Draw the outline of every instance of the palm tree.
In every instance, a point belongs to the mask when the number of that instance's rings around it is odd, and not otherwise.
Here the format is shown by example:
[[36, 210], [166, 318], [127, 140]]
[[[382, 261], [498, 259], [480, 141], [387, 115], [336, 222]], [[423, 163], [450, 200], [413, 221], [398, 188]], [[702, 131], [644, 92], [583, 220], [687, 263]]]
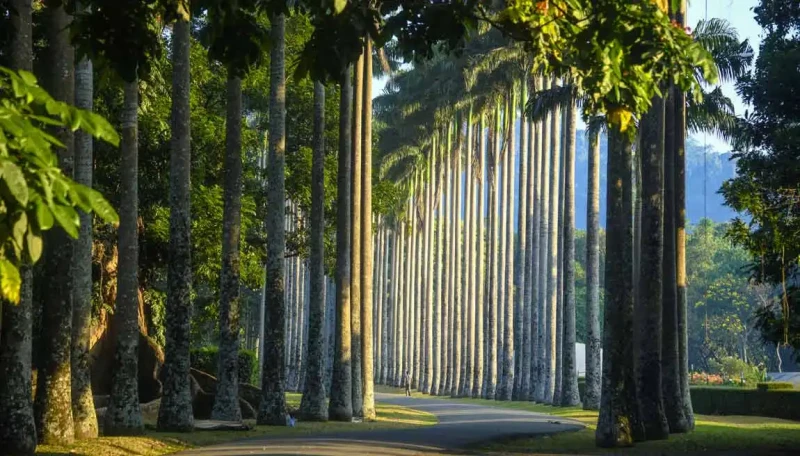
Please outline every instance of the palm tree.
[[436, 192], [436, 161], [437, 143], [435, 135], [431, 145], [431, 156], [428, 168], [426, 203], [426, 223], [425, 238], [426, 249], [424, 260], [427, 267], [426, 276], [426, 296], [425, 354], [426, 359], [424, 381], [421, 389], [423, 393], [431, 394], [434, 387], [434, 377], [435, 361], [436, 351], [439, 347], [434, 348], [434, 298], [434, 282], [435, 274], [434, 231], [435, 221], [433, 216], [434, 210], [434, 200]]
[[491, 178], [489, 192], [489, 199], [491, 223], [491, 238], [490, 253], [491, 263], [488, 318], [489, 335], [488, 377], [486, 387], [486, 399], [495, 399], [498, 377], [498, 331], [499, 327], [498, 320], [499, 302], [500, 296], [498, 287], [500, 279], [499, 272], [499, 242], [500, 222], [499, 217], [500, 203], [498, 197], [498, 191], [500, 175], [499, 162], [501, 154], [500, 143], [501, 128], [500, 123], [500, 108], [498, 103], [494, 108], [494, 126], [492, 138], [491, 170]]
[[308, 351], [308, 362], [302, 398], [299, 412], [302, 419], [309, 421], [327, 421], [328, 413], [324, 380], [324, 340], [323, 327], [325, 319], [324, 262], [324, 202], [325, 122], [325, 88], [322, 82], [314, 81], [314, 141], [311, 183], [312, 203], [310, 218], [310, 297]]
[[190, 87], [190, 27], [188, 18], [182, 18], [175, 22], [173, 30], [173, 89], [171, 118], [172, 128], [170, 167], [170, 230], [165, 358], [164, 371], [164, 391], [159, 409], [158, 428], [165, 431], [190, 431], [194, 428], [189, 374], [190, 366], [189, 354], [191, 309], [190, 293], [191, 287], [191, 256], [190, 175], [191, 167], [189, 91]]
[[484, 327], [486, 303], [485, 297], [486, 293], [485, 278], [486, 265], [485, 256], [486, 247], [484, 205], [485, 171], [486, 143], [485, 114], [481, 112], [478, 123], [479, 135], [479, 144], [477, 153], [476, 186], [475, 190], [477, 197], [477, 213], [475, 217], [477, 224], [476, 234], [477, 252], [474, 271], [476, 288], [473, 292], [476, 296], [475, 329], [476, 334], [475, 343], [476, 358], [475, 362], [472, 398], [480, 397], [484, 387], [484, 375], [485, 367], [484, 348], [485, 344], [484, 339]]
[[465, 203], [464, 240], [463, 245], [465, 262], [463, 280], [464, 298], [463, 337], [462, 341], [465, 360], [462, 364], [460, 397], [467, 397], [471, 396], [473, 377], [474, 379], [475, 327], [474, 264], [475, 260], [474, 237], [474, 220], [473, 169], [473, 153], [474, 141], [473, 136], [472, 105], [467, 116], [466, 152], [465, 157]]
[[586, 276], [587, 290], [586, 319], [586, 364], [585, 391], [583, 399], [583, 405], [586, 410], [599, 410], [600, 400], [601, 374], [600, 369], [600, 326], [599, 303], [600, 291], [599, 268], [599, 228], [600, 154], [599, 131], [594, 121], [595, 128], [590, 124], [588, 131], [589, 137], [588, 165], [587, 244], [586, 260], [587, 264]]
[[453, 208], [451, 214], [453, 225], [453, 231], [452, 250], [454, 254], [451, 258], [454, 260], [453, 274], [452, 315], [452, 334], [451, 383], [447, 393], [457, 397], [460, 390], [462, 358], [462, 343], [461, 339], [462, 331], [463, 302], [462, 295], [462, 279], [463, 271], [461, 214], [462, 204], [462, 154], [461, 125], [458, 119], [455, 124], [458, 145], [454, 151]]
[[[537, 400], [539, 387], [539, 378], [541, 327], [539, 292], [540, 286], [540, 249], [541, 200], [542, 142], [543, 121], [539, 119], [530, 121], [530, 169], [528, 178], [529, 194], [528, 209], [529, 215], [527, 236], [531, 247], [526, 263], [526, 280], [525, 299], [530, 302], [530, 348], [528, 357], [530, 366], [528, 393], [526, 400]], [[542, 90], [542, 78], [537, 76], [532, 81], [532, 96]]]
[[[49, 278], [39, 286], [43, 289], [44, 305], [42, 311], [41, 328], [46, 337], [42, 337], [41, 342], [34, 413], [39, 442], [54, 444], [72, 443], [74, 432], [71, 405], [70, 352], [72, 313], [72, 286], [68, 274], [63, 274], [64, 269], [72, 266], [73, 245], [65, 231], [57, 228], [46, 233], [44, 242], [48, 247], [43, 259], [43, 276]], [[47, 77], [43, 78], [43, 87], [57, 100], [74, 104], [74, 51], [69, 41], [69, 28], [71, 19], [60, 2], [48, 1], [44, 3], [44, 27], [46, 31], [47, 45], [45, 53]], [[74, 152], [71, 131], [67, 128], [61, 128], [55, 131], [57, 139], [67, 147], [59, 149], [59, 167], [66, 176], [72, 177]]]
[[514, 313], [514, 255], [513, 251], [514, 237], [514, 214], [513, 207], [516, 151], [515, 143], [516, 95], [516, 84], [512, 82], [507, 101], [506, 121], [508, 129], [506, 151], [504, 177], [504, 214], [505, 246], [504, 250], [506, 263], [503, 279], [505, 280], [504, 305], [505, 321], [503, 351], [503, 372], [500, 399], [505, 400], [511, 400], [513, 395], [514, 381], [514, 326], [515, 320]]
[[440, 138], [438, 142], [439, 149], [438, 158], [434, 148], [434, 158], [432, 162], [436, 171], [435, 175], [438, 182], [438, 189], [435, 196], [437, 209], [435, 253], [436, 273], [435, 283], [436, 293], [436, 303], [433, 312], [433, 319], [435, 323], [433, 338], [433, 375], [431, 382], [430, 394], [437, 395], [441, 392], [442, 369], [444, 364], [442, 345], [443, 347], [443, 309], [444, 303], [443, 264], [445, 263], [443, 255], [445, 251], [443, 247], [444, 241], [444, 221], [445, 217], [444, 205], [442, 201], [442, 190], [445, 185], [445, 149]]
[[633, 347], [629, 341], [633, 339], [633, 310], [632, 257], [633, 253], [632, 198], [632, 150], [629, 132], [620, 130], [620, 126], [615, 124], [609, 127], [608, 181], [616, 184], [607, 186], [606, 251], [614, 253], [605, 256], [605, 286], [606, 294], [603, 341], [603, 372], [601, 404], [596, 433], [596, 444], [601, 447], [630, 446], [634, 441], [642, 438], [644, 432], [639, 419], [633, 364]]
[[362, 363], [362, 392], [363, 396], [362, 409], [362, 415], [365, 419], [374, 420], [376, 416], [374, 398], [374, 384], [372, 331], [373, 305], [373, 273], [372, 196], [372, 65], [372, 42], [367, 36], [364, 54], [363, 98], [363, 128], [362, 145], [363, 159], [361, 183], [362, 187], [362, 224], [360, 229], [362, 253], [361, 262], [363, 269], [361, 279], [362, 303]]
[[527, 400], [530, 376], [530, 323], [531, 319], [529, 267], [528, 260], [531, 253], [528, 238], [529, 200], [533, 197], [530, 193], [530, 164], [528, 122], [524, 115], [524, 107], [527, 100], [527, 80], [523, 79], [521, 83], [521, 95], [520, 104], [523, 109], [523, 114], [520, 118], [520, 159], [519, 194], [517, 211], [518, 217], [518, 239], [516, 247], [516, 260], [520, 266], [516, 269], [516, 285], [517, 291], [515, 309], [515, 347], [517, 351], [515, 357], [514, 400]]
[[564, 261], [563, 335], [562, 353], [563, 351], [561, 398], [561, 406], [574, 406], [580, 404], [576, 362], [576, 317], [575, 294], [575, 170], [577, 113], [575, 101], [571, 100], [567, 107], [567, 113], [566, 138], [564, 164], [565, 174], [564, 191]]
[[[538, 173], [541, 188], [540, 197], [540, 224], [539, 233], [540, 237], [539, 246], [540, 253], [539, 264], [539, 290], [538, 294], [539, 310], [539, 351], [537, 355], [538, 362], [536, 389], [536, 402], [548, 403], [551, 398], [550, 390], [549, 355], [550, 351], [549, 324], [551, 316], [548, 305], [549, 269], [548, 261], [549, 253], [549, 241], [551, 213], [550, 188], [548, 177], [551, 173], [551, 156], [550, 149], [551, 125], [555, 118], [552, 112], [548, 111], [544, 116], [541, 126], [542, 137], [541, 150], [541, 167]], [[543, 88], [548, 86], [547, 77], [543, 82]]]
[[[34, 454], [37, 440], [31, 395], [32, 327], [32, 275], [30, 267], [22, 266], [21, 271], [23, 279], [20, 302], [16, 306], [2, 301], [0, 324], [0, 401], [3, 405], [0, 409], [0, 447], [12, 454]], [[10, 17], [11, 33], [8, 48], [10, 56], [10, 65], [13, 70], [32, 71], [33, 54], [32, 31], [32, 0], [14, 0], [10, 5], [14, 13]]]
[[284, 273], [283, 269], [285, 245], [284, 227], [285, 223], [285, 178], [284, 174], [286, 138], [285, 122], [285, 16], [282, 12], [270, 16], [271, 31], [270, 80], [269, 173], [268, 178], [267, 207], [272, 208], [267, 214], [267, 231], [270, 235], [267, 241], [265, 321], [264, 354], [262, 376], [262, 397], [258, 413], [257, 422], [263, 425], [285, 425], [285, 355], [284, 351], [285, 337], [284, 325], [286, 309], [284, 293]]
[[[73, 279], [72, 347], [71, 356], [71, 396], [75, 437], [79, 439], [94, 438], [98, 436], [98, 426], [91, 386], [89, 353], [91, 340], [92, 299], [92, 217], [90, 213], [80, 212], [80, 234], [74, 246], [72, 271]], [[91, 136], [78, 130], [75, 134], [75, 181], [88, 187], [92, 187], [93, 152]], [[76, 64], [75, 79], [75, 104], [79, 108], [91, 111], [93, 107], [93, 73], [91, 60], [85, 57]], [[17, 5], [30, 10], [30, 2], [25, 5]], [[79, 10], [82, 5], [75, 5]]]
[[334, 361], [329, 406], [329, 419], [348, 422], [353, 418], [352, 397], [352, 388], [350, 316], [351, 312], [350, 301], [350, 260], [351, 250], [350, 233], [351, 163], [351, 117], [352, 101], [351, 68], [347, 67], [342, 72], [340, 83], [338, 171], [337, 184], [337, 217], [336, 244], [337, 248], [336, 269], [336, 303], [337, 307], [336, 322], [336, 351]]
[[361, 223], [362, 215], [361, 211], [362, 185], [362, 150], [363, 80], [364, 56], [363, 51], [354, 65], [353, 89], [352, 158], [352, 165], [351, 238], [351, 319], [352, 367], [352, 399], [354, 416], [363, 417], [362, 351], [361, 314], [361, 253]]

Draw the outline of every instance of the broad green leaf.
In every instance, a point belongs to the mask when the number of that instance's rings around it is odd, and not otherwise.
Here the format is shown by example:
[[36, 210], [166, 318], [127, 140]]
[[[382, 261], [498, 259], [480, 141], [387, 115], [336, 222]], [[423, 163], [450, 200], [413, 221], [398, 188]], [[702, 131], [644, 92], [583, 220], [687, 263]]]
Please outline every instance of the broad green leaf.
[[40, 258], [42, 254], [43, 248], [43, 241], [41, 236], [37, 234], [32, 230], [28, 230], [26, 237], [26, 247], [32, 263], [36, 263]]
[[21, 206], [24, 207], [27, 205], [29, 196], [27, 183], [26, 183], [24, 175], [18, 166], [9, 160], [3, 162], [2, 167], [2, 178], [4, 181], [10, 192]]
[[346, 6], [347, 4], [347, 0], [334, 0], [334, 11], [336, 14], [341, 13]]
[[37, 80], [35, 76], [31, 73], [27, 71], [21, 69], [18, 73], [21, 79], [27, 84], [33, 86], [37, 85]]
[[16, 266], [8, 260], [4, 258], [0, 258], [0, 292], [3, 298], [14, 304], [18, 304], [20, 299], [21, 278], [18, 270]]
[[51, 209], [56, 221], [72, 238], [78, 238], [78, 229], [80, 225], [80, 222], [78, 214], [72, 207], [64, 205], [54, 204]]
[[53, 227], [54, 221], [53, 214], [44, 201], [38, 201], [35, 207], [35, 211], [37, 223], [40, 230], [48, 230]]
[[91, 188], [87, 188], [88, 197], [92, 209], [96, 215], [108, 223], [118, 223], [119, 217], [112, 205], [105, 199], [101, 193]]
[[28, 220], [26, 212], [20, 212], [18, 217], [14, 223], [12, 227], [12, 238], [17, 247], [22, 248], [24, 245], [24, 236], [28, 229]]

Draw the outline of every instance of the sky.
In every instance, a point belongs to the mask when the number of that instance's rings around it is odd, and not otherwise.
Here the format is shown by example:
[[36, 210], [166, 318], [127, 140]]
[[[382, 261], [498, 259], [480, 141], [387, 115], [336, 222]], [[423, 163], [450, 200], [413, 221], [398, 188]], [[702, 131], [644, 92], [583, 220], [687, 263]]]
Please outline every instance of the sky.
[[[760, 42], [761, 29], [755, 21], [752, 9], [757, 4], [758, 0], [689, 0], [687, 23], [693, 28], [699, 20], [706, 18], [720, 18], [728, 20], [739, 33], [740, 39], [748, 38], [751, 45], [757, 55]], [[699, 143], [708, 145], [710, 149], [719, 152], [727, 152], [731, 149], [725, 141], [712, 135], [692, 135]], [[743, 114], [746, 108], [741, 99], [736, 93], [733, 84], [723, 84], [723, 91], [734, 103], [737, 115]], [[373, 83], [373, 97], [380, 95], [387, 80], [376, 78]]]

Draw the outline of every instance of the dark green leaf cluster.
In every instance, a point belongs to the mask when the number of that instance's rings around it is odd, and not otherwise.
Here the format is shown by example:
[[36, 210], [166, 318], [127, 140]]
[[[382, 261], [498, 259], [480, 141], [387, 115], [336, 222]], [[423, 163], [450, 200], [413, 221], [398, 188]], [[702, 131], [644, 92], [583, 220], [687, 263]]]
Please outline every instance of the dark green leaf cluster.
[[36, 78], [30, 73], [23, 71], [17, 73], [0, 67], [0, 198], [0, 282], [3, 298], [18, 303], [20, 279], [17, 267], [21, 261], [35, 262], [40, 258], [43, 248], [42, 232], [58, 226], [77, 239], [80, 222], [77, 210], [95, 213], [107, 222], [116, 222], [118, 218], [114, 208], [95, 190], [76, 183], [62, 173], [53, 149], [65, 147], [57, 138], [45, 131], [44, 127], [64, 127], [74, 131], [79, 129], [117, 146], [119, 138], [108, 122], [98, 115], [77, 109], [53, 99], [45, 90], [38, 86]]

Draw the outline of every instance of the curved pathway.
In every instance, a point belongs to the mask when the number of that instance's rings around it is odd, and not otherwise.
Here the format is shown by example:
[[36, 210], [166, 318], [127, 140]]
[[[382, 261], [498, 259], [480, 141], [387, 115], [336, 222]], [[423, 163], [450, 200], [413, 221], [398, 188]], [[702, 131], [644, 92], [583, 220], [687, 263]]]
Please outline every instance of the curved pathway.
[[181, 454], [210, 456], [267, 455], [298, 455], [355, 456], [366, 455], [389, 456], [448, 454], [470, 454], [465, 448], [480, 442], [519, 435], [550, 434], [581, 429], [583, 425], [577, 422], [538, 413], [462, 403], [455, 401], [424, 398], [411, 398], [399, 395], [385, 394], [376, 394], [376, 401], [404, 406], [434, 414], [440, 422], [436, 425], [407, 429], [360, 431], [322, 435], [282, 438], [268, 437], [251, 439], [195, 449]]

